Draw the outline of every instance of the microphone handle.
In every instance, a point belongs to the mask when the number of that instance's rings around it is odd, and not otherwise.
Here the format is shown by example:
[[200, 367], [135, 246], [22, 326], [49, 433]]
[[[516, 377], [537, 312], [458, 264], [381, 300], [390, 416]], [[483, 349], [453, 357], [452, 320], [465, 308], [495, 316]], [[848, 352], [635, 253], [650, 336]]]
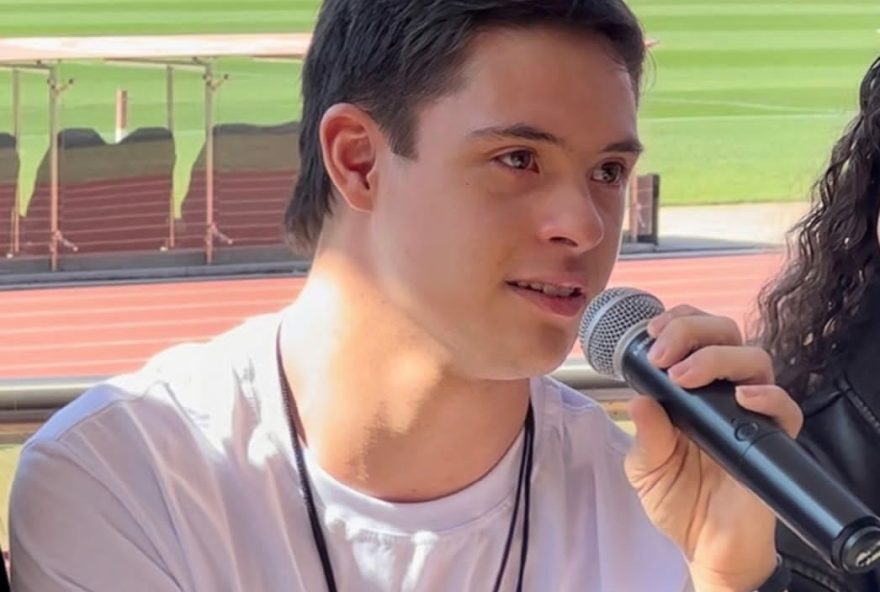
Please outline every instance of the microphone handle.
[[735, 384], [727, 381], [718, 381], [700, 389], [687, 390], [673, 383], [665, 371], [658, 368], [649, 361], [647, 355], [653, 340], [645, 331], [640, 331], [626, 344], [621, 364], [624, 380], [638, 392], [655, 398], [663, 407], [673, 423], [730, 474], [764, 501], [787, 526], [835, 568], [852, 573], [869, 571], [880, 558], [880, 520], [857, 498], [832, 477], [769, 417], [744, 409], [735, 400]]

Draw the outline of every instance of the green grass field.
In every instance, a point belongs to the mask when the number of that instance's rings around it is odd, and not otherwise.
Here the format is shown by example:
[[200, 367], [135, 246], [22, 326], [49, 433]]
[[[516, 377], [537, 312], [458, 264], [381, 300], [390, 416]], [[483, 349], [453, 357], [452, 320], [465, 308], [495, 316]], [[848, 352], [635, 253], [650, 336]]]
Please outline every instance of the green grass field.
[[[661, 41], [652, 53], [641, 115], [641, 130], [648, 149], [641, 170], [662, 173], [662, 202], [668, 204], [720, 203], [801, 199], [822, 166], [829, 148], [855, 109], [857, 86], [865, 69], [880, 51], [880, 4], [875, 1], [811, 0], [764, 1], [754, 0], [632, 0], [631, 5], [642, 20], [648, 35]], [[0, 0], [0, 36], [309, 31], [318, 9], [319, 0], [35, 0]], [[76, 81], [64, 98], [63, 125], [96, 127], [108, 140], [113, 134], [115, 90], [121, 87], [129, 91], [130, 127], [164, 124], [165, 116], [163, 72], [149, 69], [111, 67], [100, 64], [67, 64], [61, 74]], [[278, 122], [298, 117], [298, 68], [292, 64], [224, 60], [219, 68], [232, 76], [218, 96], [218, 121]], [[180, 161], [190, 163], [202, 142], [202, 85], [196, 73], [179, 74], [176, 109]], [[47, 146], [45, 81], [31, 74], [26, 78], [23, 156], [26, 177], [30, 178]], [[7, 126], [11, 101], [7, 73], [0, 71], [0, 130]], [[185, 184], [188, 168], [179, 166], [177, 185]]]
[[880, 51], [880, 2], [793, 0], [787, 2], [676, 0], [639, 0], [632, 3], [650, 36], [661, 40], [654, 52], [642, 112], [642, 132], [648, 148], [643, 167], [662, 173], [664, 203], [707, 203], [749, 201], [777, 201], [802, 198], [822, 168], [831, 145], [857, 108], [857, 89], [863, 74]]

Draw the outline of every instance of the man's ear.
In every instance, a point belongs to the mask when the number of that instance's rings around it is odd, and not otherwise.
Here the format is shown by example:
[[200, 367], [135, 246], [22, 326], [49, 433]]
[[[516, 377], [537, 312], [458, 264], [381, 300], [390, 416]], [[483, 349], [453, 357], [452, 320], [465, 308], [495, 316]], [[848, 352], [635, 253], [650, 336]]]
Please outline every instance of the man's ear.
[[355, 105], [344, 103], [333, 105], [325, 114], [320, 125], [320, 140], [325, 167], [333, 185], [338, 194], [352, 209], [365, 212], [371, 211], [375, 204], [377, 151], [379, 142], [383, 141], [382, 133], [370, 115]]

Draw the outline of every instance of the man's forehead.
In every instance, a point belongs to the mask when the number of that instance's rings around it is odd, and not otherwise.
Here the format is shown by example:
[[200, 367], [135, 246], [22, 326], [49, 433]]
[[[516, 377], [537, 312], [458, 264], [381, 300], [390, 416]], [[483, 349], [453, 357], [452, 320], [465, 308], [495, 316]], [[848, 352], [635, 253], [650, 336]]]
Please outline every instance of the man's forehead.
[[602, 108], [610, 114], [631, 111], [634, 118], [636, 96], [632, 78], [626, 68], [607, 46], [594, 36], [576, 36], [568, 32], [551, 29], [529, 30], [522, 31], [486, 33], [476, 42], [468, 60], [464, 63], [457, 92], [469, 95], [468, 100], [490, 103], [500, 111], [519, 109], [519, 113], [506, 113], [507, 117], [514, 119], [528, 118], [528, 110], [541, 108], [556, 109], [572, 108], [578, 110]]
[[426, 114], [432, 133], [463, 135], [467, 139], [505, 138], [547, 142], [565, 148], [583, 148], [588, 144], [590, 150], [602, 150], [616, 144], [619, 152], [641, 152], [636, 123], [636, 110], [631, 78], [625, 67], [608, 52], [608, 48], [593, 36], [579, 35], [557, 29], [537, 27], [533, 29], [501, 29], [484, 32], [478, 36], [459, 70], [458, 80], [448, 92], [421, 107], [419, 117], [424, 123]]
[[573, 67], [581, 70], [585, 73], [598, 70], [628, 79], [632, 77], [622, 59], [615, 51], [608, 39], [598, 33], [548, 26], [528, 27], [498, 27], [481, 31], [470, 41], [464, 53], [460, 73], [466, 78], [471, 79], [494, 72], [499, 73], [508, 70], [516, 71], [524, 67], [537, 66], [548, 73], [561, 68]]

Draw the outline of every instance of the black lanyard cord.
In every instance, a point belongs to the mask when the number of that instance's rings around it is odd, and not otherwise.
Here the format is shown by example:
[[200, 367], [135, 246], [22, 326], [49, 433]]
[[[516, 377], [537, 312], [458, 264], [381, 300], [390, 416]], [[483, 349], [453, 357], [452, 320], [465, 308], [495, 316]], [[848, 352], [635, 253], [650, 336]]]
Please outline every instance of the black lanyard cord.
[[[279, 343], [276, 350], [279, 378], [295, 459], [297, 472], [300, 480], [313, 537], [320, 559], [328, 592], [337, 592], [336, 582], [327, 546], [317, 511], [308, 470], [296, 426], [298, 414], [283, 368], [280, 345], [280, 330]], [[524, 511], [520, 562], [518, 575], [517, 592], [522, 592], [524, 574], [528, 551], [530, 498], [535, 426], [533, 409], [530, 400], [524, 425], [523, 447], [516, 490], [513, 512], [503, 552], [501, 564], [493, 588], [493, 592], [499, 592], [504, 576], [519, 512], [520, 498], [524, 498]]]

